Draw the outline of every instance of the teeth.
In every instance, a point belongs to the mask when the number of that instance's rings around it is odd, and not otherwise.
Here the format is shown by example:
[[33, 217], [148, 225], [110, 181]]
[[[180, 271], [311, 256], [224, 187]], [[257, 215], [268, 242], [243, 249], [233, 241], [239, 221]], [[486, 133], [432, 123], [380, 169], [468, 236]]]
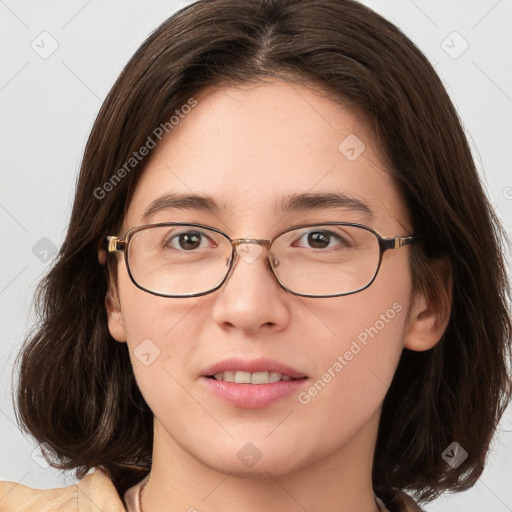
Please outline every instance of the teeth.
[[265, 384], [277, 382], [281, 380], [283, 381], [287, 381], [291, 380], [291, 377], [287, 375], [283, 375], [277, 372], [270, 372], [266, 371], [253, 373], [244, 371], [227, 371], [223, 372], [220, 372], [214, 375], [214, 379], [234, 383], [257, 384]]
[[253, 384], [263, 384], [268, 383], [270, 382], [269, 377], [269, 372], [265, 371], [263, 372], [256, 372], [251, 374], [253, 375], [250, 375], [250, 382]]
[[280, 380], [281, 380], [282, 376], [280, 373], [276, 372], [270, 372], [269, 377], [269, 382], [276, 382]]
[[[231, 382], [235, 382], [235, 372], [233, 371], [228, 371], [224, 372], [225, 379], [230, 379], [227, 381]], [[221, 376], [221, 378], [217, 380], [223, 380]], [[219, 375], [218, 373], [217, 375]]]
[[240, 371], [236, 371], [234, 377], [234, 382], [237, 383], [251, 383], [251, 374], [250, 372]]

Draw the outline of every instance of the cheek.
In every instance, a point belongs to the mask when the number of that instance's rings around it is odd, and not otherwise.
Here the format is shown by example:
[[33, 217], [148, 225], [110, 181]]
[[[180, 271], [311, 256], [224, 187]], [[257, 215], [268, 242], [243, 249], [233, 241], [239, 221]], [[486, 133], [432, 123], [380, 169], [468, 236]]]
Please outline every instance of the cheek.
[[403, 332], [406, 310], [399, 300], [395, 300], [391, 297], [382, 297], [374, 302], [370, 296], [365, 300], [363, 293], [359, 299], [353, 301], [350, 306], [339, 304], [337, 329], [331, 341], [323, 340], [311, 357], [316, 357], [315, 374], [310, 381], [310, 387], [301, 392], [297, 398], [301, 406], [299, 414], [308, 425], [309, 429], [316, 432], [328, 451], [332, 442], [350, 439], [378, 412], [388, 390], [401, 355]]
[[171, 337], [177, 332], [181, 332], [179, 338], [183, 338], [183, 330], [194, 331], [197, 327], [197, 316], [192, 313], [203, 297], [183, 298], [173, 298], [161, 297], [145, 292], [134, 285], [129, 277], [125, 266], [121, 265], [119, 269], [119, 276], [118, 280], [121, 309], [123, 323], [127, 331], [127, 339], [132, 351], [145, 337], [153, 340], [155, 344], [160, 345]]
[[329, 324], [330, 338], [325, 335], [310, 355], [319, 362], [316, 366], [317, 374], [322, 374], [329, 371], [345, 375], [348, 380], [357, 386], [375, 370], [377, 377], [381, 373], [382, 380], [389, 384], [389, 378], [393, 373], [403, 347], [403, 339], [406, 311], [406, 307], [397, 296], [381, 298], [375, 303], [362, 295], [357, 300], [323, 316], [325, 323]]
[[[191, 405], [189, 395], [184, 391], [189, 385], [187, 370], [197, 346], [199, 323], [194, 313], [197, 298], [181, 300], [176, 304], [169, 304], [170, 299], [152, 297], [147, 294], [150, 298], [150, 302], [144, 297], [139, 301], [130, 302], [125, 314], [129, 315], [127, 337], [127, 342], [134, 375], [138, 386], [148, 405], [156, 417], [165, 416], [173, 411], [187, 411]], [[160, 301], [167, 301], [164, 305]]]
[[348, 409], [359, 417], [372, 415], [382, 401], [390, 385], [403, 349], [403, 340], [407, 313], [410, 303], [411, 282], [407, 258], [398, 258], [384, 262], [378, 276], [369, 288], [357, 294], [337, 298], [314, 309], [325, 326], [315, 348], [310, 346], [310, 358], [315, 362], [315, 380], [300, 400], [306, 405], [314, 402], [326, 415], [342, 417]]
[[165, 382], [166, 394], [173, 395], [167, 388], [173, 386], [172, 375], [178, 375], [184, 369], [195, 349], [204, 318], [201, 314], [199, 304], [204, 297], [177, 299], [154, 296], [137, 288], [131, 281], [125, 269], [121, 267], [118, 278], [122, 320], [126, 333], [126, 338], [135, 377], [142, 392], [149, 404], [153, 395], [157, 396]]

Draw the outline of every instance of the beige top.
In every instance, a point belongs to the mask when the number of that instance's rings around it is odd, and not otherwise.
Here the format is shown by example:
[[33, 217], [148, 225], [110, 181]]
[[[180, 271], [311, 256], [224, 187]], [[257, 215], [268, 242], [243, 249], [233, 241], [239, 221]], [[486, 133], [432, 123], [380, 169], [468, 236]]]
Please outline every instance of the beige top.
[[[18, 483], [6, 481], [0, 481], [0, 512], [99, 512], [140, 512], [140, 491], [143, 485], [144, 479], [127, 490], [122, 500], [109, 476], [100, 468], [96, 468], [94, 472], [84, 477], [78, 484], [56, 489], [35, 489]], [[378, 498], [375, 498], [382, 512], [421, 512], [420, 508], [405, 493], [399, 493], [396, 500], [397, 505], [388, 510]]]

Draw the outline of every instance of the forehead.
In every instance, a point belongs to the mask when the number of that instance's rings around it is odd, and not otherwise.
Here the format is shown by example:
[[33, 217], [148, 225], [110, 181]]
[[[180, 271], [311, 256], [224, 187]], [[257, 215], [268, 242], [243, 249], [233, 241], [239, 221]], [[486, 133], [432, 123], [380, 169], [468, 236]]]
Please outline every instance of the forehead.
[[214, 200], [214, 214], [227, 220], [251, 224], [256, 229], [256, 218], [272, 225], [273, 218], [282, 214], [281, 207], [295, 195], [336, 193], [365, 204], [375, 215], [375, 228], [385, 230], [389, 225], [389, 219], [399, 219], [407, 225], [407, 212], [369, 131], [362, 118], [354, 109], [331, 100], [305, 87], [278, 81], [217, 89], [208, 88], [195, 95], [196, 106], [181, 114], [171, 130], [153, 150], [136, 188], [123, 225], [130, 227], [141, 223], [151, 204], [164, 194], [181, 194], [207, 196]]

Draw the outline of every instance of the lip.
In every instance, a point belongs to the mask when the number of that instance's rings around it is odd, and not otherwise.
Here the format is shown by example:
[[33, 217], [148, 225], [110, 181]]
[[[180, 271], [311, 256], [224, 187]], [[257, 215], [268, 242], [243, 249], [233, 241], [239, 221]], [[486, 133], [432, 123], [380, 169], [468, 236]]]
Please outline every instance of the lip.
[[[209, 391], [219, 399], [235, 407], [250, 409], [260, 409], [271, 405], [291, 395], [296, 395], [308, 379], [306, 375], [291, 367], [269, 358], [260, 358], [249, 360], [238, 357], [233, 357], [220, 361], [205, 369], [200, 379]], [[277, 372], [298, 380], [281, 381], [265, 384], [247, 384], [231, 383], [209, 378], [216, 373], [236, 370], [254, 373], [264, 371]]]
[[259, 409], [270, 406], [280, 400], [292, 395], [296, 396], [308, 380], [308, 378], [264, 384], [239, 384], [216, 380], [203, 376], [201, 380], [208, 390], [219, 399], [233, 406], [248, 409]]
[[228, 371], [244, 371], [252, 373], [266, 371], [273, 372], [277, 372], [295, 379], [301, 379], [307, 376], [295, 369], [272, 359], [263, 357], [250, 360], [239, 357], [231, 357], [218, 362], [207, 368], [202, 372], [202, 376], [206, 377], [214, 375], [217, 373]]

